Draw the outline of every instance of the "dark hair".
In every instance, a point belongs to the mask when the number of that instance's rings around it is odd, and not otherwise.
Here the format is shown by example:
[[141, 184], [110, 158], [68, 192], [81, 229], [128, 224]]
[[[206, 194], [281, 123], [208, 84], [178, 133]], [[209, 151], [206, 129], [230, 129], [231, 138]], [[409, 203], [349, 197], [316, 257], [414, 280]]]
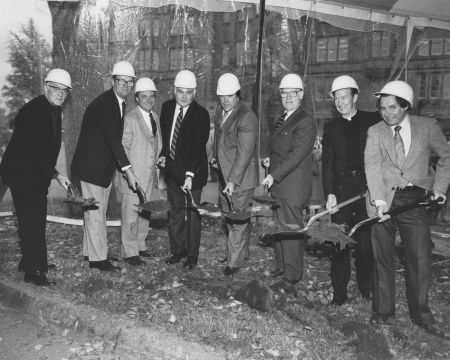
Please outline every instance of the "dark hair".
[[[341, 89], [338, 90], [348, 89], [350, 90], [350, 93], [352, 97], [357, 94], [359, 93], [358, 89], [354, 88], [345, 88]], [[335, 96], [336, 91], [339, 91], [337, 90], [333, 91], [332, 94], [334, 98]]]
[[382, 98], [390, 96], [394, 96], [396, 100], [396, 101], [400, 107], [406, 110], [410, 110], [411, 108], [410, 103], [406, 100], [405, 99], [394, 95], [388, 94], [380, 94], [380, 96], [377, 101], [377, 105], [376, 105], [379, 112], [381, 109], [380, 103]]
[[241, 90], [239, 89], [235, 94], [238, 98], [240, 101], [241, 99]]

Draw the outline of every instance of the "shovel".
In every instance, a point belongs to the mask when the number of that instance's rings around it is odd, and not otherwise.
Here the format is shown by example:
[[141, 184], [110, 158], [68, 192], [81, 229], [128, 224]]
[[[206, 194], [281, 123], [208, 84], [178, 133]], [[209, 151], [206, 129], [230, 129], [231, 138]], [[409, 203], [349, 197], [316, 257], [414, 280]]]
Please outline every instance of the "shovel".
[[[426, 201], [432, 196], [432, 192], [428, 192], [427, 194], [414, 201], [409, 204], [382, 213], [386, 215], [395, 216], [412, 209], [420, 207], [428, 207], [433, 206], [444, 200], [441, 196], [435, 200]], [[364, 226], [373, 225], [379, 221], [379, 216], [374, 216], [362, 221], [354, 226], [349, 232], [348, 235], [350, 237], [360, 228]]]
[[[268, 186], [266, 183], [264, 186], [264, 194], [261, 196], [252, 196], [251, 198], [255, 201], [261, 204], [265, 205], [269, 205], [273, 206], [277, 204], [277, 203], [276, 199], [272, 198], [273, 197], [267, 195], [268, 193]], [[265, 172], [265, 178], [267, 177], [268, 173], [268, 168], [264, 165], [264, 161], [261, 161], [261, 166], [264, 168]]]
[[[168, 168], [167, 167], [163, 167], [159, 165], [157, 165], [157, 166], [173, 179], [178, 186], [182, 187], [184, 184], [184, 182]], [[189, 197], [191, 204], [190, 206], [194, 208], [194, 209], [198, 209], [198, 205], [196, 204], [194, 200], [190, 189], [188, 188], [185, 189]]]
[[140, 209], [144, 210], [144, 211], [160, 213], [166, 212], [170, 210], [170, 205], [167, 201], [160, 199], [162, 200], [147, 201], [145, 193], [141, 187], [138, 183], [135, 183], [139, 199], [140, 204], [136, 205]]
[[71, 184], [68, 184], [68, 189], [70, 194], [68, 198], [62, 201], [78, 206], [86, 207], [94, 205], [100, 203], [94, 198], [92, 198], [86, 199], [80, 196], [78, 196], [73, 187]]
[[[222, 171], [220, 165], [215, 158], [213, 162], [212, 160], [210, 163], [210, 165], [214, 167], [214, 168], [217, 172], [219, 181], [222, 188], [223, 189], [225, 189], [226, 185], [226, 182]], [[228, 193], [224, 193], [224, 194], [226, 197], [229, 206], [229, 210], [230, 208], [232, 213], [234, 210], [234, 206], [232, 202], [232, 200]]]

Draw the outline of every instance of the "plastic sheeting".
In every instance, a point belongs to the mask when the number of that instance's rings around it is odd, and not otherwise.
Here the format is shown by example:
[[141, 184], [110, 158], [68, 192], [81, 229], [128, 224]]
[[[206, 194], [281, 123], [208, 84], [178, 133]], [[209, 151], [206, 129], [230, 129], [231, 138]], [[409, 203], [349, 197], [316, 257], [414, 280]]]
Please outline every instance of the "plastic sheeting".
[[[137, 77], [150, 77], [155, 81], [159, 94], [154, 110], [159, 113], [162, 103], [172, 97], [175, 74], [182, 69], [192, 70], [198, 77], [197, 101], [208, 110], [212, 120], [221, 110], [216, 94], [217, 80], [223, 73], [231, 72], [237, 75], [242, 87], [243, 101], [256, 110], [260, 119], [259, 153], [262, 158], [267, 155], [268, 131], [275, 117], [283, 111], [278, 87], [282, 77], [291, 71], [300, 74], [305, 84], [304, 107], [315, 116], [320, 134], [324, 123], [339, 115], [329, 94], [333, 78], [343, 74], [351, 75], [358, 83], [361, 90], [357, 105], [362, 110], [375, 110], [375, 99], [372, 94], [390, 80], [405, 79], [415, 88], [414, 114], [436, 117], [446, 129], [450, 101], [450, 31], [433, 27], [409, 27], [410, 42], [407, 48], [408, 27], [406, 17], [393, 17], [388, 21], [384, 10], [363, 18], [361, 8], [348, 7], [345, 19], [337, 13], [330, 14], [330, 6], [336, 6], [335, 2], [283, 1], [267, 1], [262, 44], [261, 102], [255, 104], [258, 43], [258, 35], [260, 24], [260, 10], [256, 2], [197, 0], [174, 1], [170, 4], [163, 0], [105, 1], [88, 1], [82, 0], [64, 13], [49, 2], [53, 14], [54, 54], [54, 65], [69, 70], [75, 86], [64, 107], [65, 153], [64, 164], [69, 168], [77, 140], [84, 109], [100, 93], [111, 86], [110, 71], [117, 60], [128, 60], [135, 66]], [[321, 198], [320, 161], [314, 163], [315, 184], [311, 192], [311, 198]], [[274, 7], [274, 4], [296, 4], [291, 7]], [[134, 105], [134, 99], [130, 96], [127, 103]], [[321, 7], [329, 9], [323, 13], [319, 11]], [[320, 137], [315, 146], [320, 149]], [[56, 205], [48, 212], [54, 214]]]

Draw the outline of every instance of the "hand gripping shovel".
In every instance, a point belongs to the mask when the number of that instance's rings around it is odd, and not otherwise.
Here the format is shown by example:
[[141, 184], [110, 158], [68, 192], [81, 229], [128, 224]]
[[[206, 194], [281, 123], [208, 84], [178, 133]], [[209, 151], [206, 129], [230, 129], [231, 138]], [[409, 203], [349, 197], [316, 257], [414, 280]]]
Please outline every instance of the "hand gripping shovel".
[[[435, 200], [426, 201], [432, 196], [432, 192], [428, 192], [427, 194], [414, 201], [409, 204], [390, 210], [382, 214], [389, 215], [392, 217], [400, 214], [409, 210], [420, 207], [428, 207], [433, 206], [444, 200], [441, 196]], [[351, 237], [360, 227], [372, 225], [379, 221], [379, 216], [374, 216], [364, 220], [357, 224], [349, 231], [348, 236]]]
[[[264, 184], [264, 194], [261, 196], [252, 196], [251, 198], [257, 202], [264, 205], [269, 205], [273, 206], [277, 204], [277, 203], [276, 199], [275, 199], [270, 196], [268, 196], [268, 186]], [[264, 168], [265, 172], [265, 178], [267, 177], [268, 173], [268, 168], [265, 166], [263, 161], [261, 161], [261, 166]]]
[[78, 195], [71, 184], [68, 184], [69, 196], [67, 199], [63, 200], [65, 202], [73, 204], [73, 205], [85, 207], [91, 206], [99, 203], [95, 198], [91, 198], [87, 199], [82, 197]]
[[[178, 186], [182, 187], [184, 184], [184, 182], [168, 168], [166, 167], [168, 166], [163, 167], [159, 165], [156, 165], [173, 179]], [[190, 189], [188, 188], [185, 189], [189, 197], [190, 201], [190, 206], [194, 208], [194, 209], [198, 209], [198, 205], [196, 204], [194, 200]]]

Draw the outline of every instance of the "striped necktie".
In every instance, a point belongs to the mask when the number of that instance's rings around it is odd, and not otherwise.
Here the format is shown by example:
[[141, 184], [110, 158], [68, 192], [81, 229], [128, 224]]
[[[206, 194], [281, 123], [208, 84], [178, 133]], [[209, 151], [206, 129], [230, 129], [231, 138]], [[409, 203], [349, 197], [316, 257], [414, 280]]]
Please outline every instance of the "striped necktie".
[[124, 100], [122, 103], [122, 115], [121, 119], [123, 120], [125, 115], [126, 107], [126, 103]]
[[287, 112], [285, 112], [280, 118], [277, 122], [275, 127], [274, 130], [275, 131], [283, 124], [287, 115]]
[[155, 121], [153, 116], [151, 112], [148, 114], [150, 115], [150, 119], [153, 135], [154, 136], [156, 136], [156, 132], [157, 128], [156, 121]]
[[221, 127], [223, 126], [229, 114], [229, 112], [225, 111], [224, 112], [220, 126]]
[[[397, 163], [400, 169], [404, 167], [403, 166], [405, 161], [405, 149], [403, 140], [399, 132], [401, 130], [401, 126], [397, 126], [394, 128], [395, 132], [395, 133], [394, 137], [396, 154]], [[408, 184], [408, 181], [402, 178], [401, 178], [398, 186], [402, 189]]]
[[175, 160], [176, 144], [179, 131], [181, 124], [183, 120], [183, 109], [184, 108], [180, 107], [180, 111], [177, 117], [177, 118], [173, 134], [172, 141], [170, 149], [170, 157], [174, 160]]

